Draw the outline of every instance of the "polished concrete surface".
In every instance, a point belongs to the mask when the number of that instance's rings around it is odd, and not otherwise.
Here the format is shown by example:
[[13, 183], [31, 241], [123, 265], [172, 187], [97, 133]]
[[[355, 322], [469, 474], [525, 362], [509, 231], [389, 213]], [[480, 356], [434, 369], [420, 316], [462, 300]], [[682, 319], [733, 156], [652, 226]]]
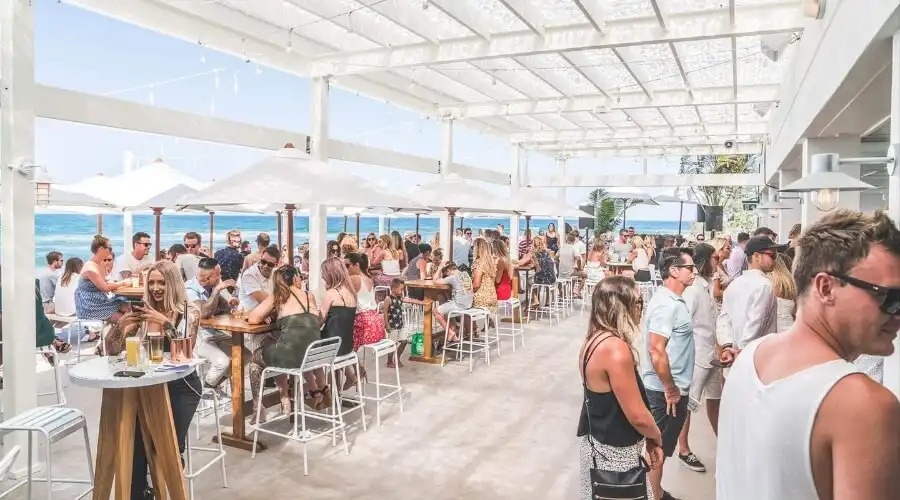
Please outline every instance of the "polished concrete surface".
[[[444, 367], [407, 362], [400, 375], [405, 386], [404, 414], [393, 401], [382, 407], [383, 425], [377, 428], [373, 407], [367, 408], [369, 428], [364, 434], [356, 418], [348, 431], [349, 457], [340, 445], [332, 449], [330, 439], [316, 440], [309, 445], [309, 476], [303, 476], [302, 445], [266, 436], [271, 448], [252, 459], [249, 452], [229, 448], [227, 457], [228, 489], [222, 489], [220, 469], [215, 465], [197, 479], [195, 499], [225, 500], [264, 496], [266, 500], [295, 499], [340, 499], [431, 500], [478, 499], [542, 500], [578, 498], [578, 442], [575, 433], [582, 393], [576, 360], [588, 323], [576, 313], [558, 325], [535, 321], [527, 327], [525, 345], [513, 353], [509, 339], [504, 339], [500, 358], [494, 357], [490, 368], [479, 359], [472, 374], [468, 374], [468, 363], [453, 363]], [[677, 497], [690, 500], [714, 499], [714, 470], [696, 474], [672, 460], [666, 466], [664, 486]], [[54, 446], [54, 473], [77, 477], [86, 472], [80, 438], [72, 436]], [[101, 392], [76, 386], [67, 381], [65, 390], [70, 405], [84, 410], [88, 415], [92, 443], [95, 447]], [[715, 457], [715, 441], [702, 408], [692, 429], [692, 450], [712, 469]], [[73, 499], [77, 486], [55, 486], [54, 499]], [[209, 445], [213, 430], [211, 417], [203, 420], [201, 445]], [[41, 361], [40, 385], [42, 390], [52, 387], [51, 373]], [[44, 498], [45, 486], [38, 484], [34, 497]], [[23, 490], [12, 498], [25, 498]], [[194, 460], [201, 461], [204, 455], [197, 453]], [[370, 359], [370, 377], [375, 376]], [[40, 402], [50, 405], [51, 397]], [[230, 415], [222, 419], [226, 426]]]

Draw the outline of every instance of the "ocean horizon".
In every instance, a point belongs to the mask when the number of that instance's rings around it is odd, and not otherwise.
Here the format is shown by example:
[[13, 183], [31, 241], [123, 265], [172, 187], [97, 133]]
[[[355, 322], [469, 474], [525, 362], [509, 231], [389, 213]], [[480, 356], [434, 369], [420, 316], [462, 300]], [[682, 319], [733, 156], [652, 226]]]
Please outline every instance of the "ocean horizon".
[[[97, 232], [97, 218], [93, 215], [63, 214], [36, 214], [35, 219], [36, 266], [40, 269], [46, 264], [45, 255], [54, 250], [62, 252], [65, 258], [73, 257], [90, 258], [90, 245], [92, 238]], [[232, 229], [240, 229], [244, 240], [253, 242], [259, 232], [268, 232], [274, 243], [277, 238], [277, 221], [275, 215], [242, 214], [216, 215], [214, 228], [215, 248], [223, 248], [226, 233]], [[208, 245], [209, 233], [209, 223], [207, 214], [164, 214], [161, 218], [160, 249], [166, 249], [176, 243], [181, 243], [186, 232], [194, 231], [202, 235], [203, 245]], [[634, 227], [638, 234], [674, 234], [678, 232], [678, 220], [654, 221], [628, 220], [625, 225]], [[103, 218], [103, 234], [109, 237], [118, 256], [124, 248], [123, 215], [105, 214]], [[475, 230], [493, 228], [502, 223], [509, 230], [509, 217], [472, 217], [463, 219], [462, 224]], [[415, 230], [415, 216], [385, 218], [385, 231], [411, 232]], [[420, 220], [419, 232], [426, 242], [431, 241], [439, 229], [439, 217], [423, 216]], [[154, 219], [152, 215], [137, 215], [133, 215], [133, 230], [154, 235]], [[294, 241], [298, 245], [308, 240], [308, 216], [295, 216]], [[344, 216], [328, 216], [327, 237], [333, 240], [344, 228]], [[378, 217], [360, 217], [360, 233], [378, 232]], [[557, 219], [532, 217], [530, 226], [533, 230], [546, 229], [548, 223], [556, 223]], [[347, 221], [347, 232], [356, 233], [356, 217], [349, 217]], [[694, 221], [682, 221], [682, 233], [689, 233]], [[520, 234], [525, 232], [525, 220], [523, 216], [520, 220]], [[567, 218], [567, 223], [577, 227], [577, 219]], [[456, 226], [460, 225], [460, 218], [456, 217]]]

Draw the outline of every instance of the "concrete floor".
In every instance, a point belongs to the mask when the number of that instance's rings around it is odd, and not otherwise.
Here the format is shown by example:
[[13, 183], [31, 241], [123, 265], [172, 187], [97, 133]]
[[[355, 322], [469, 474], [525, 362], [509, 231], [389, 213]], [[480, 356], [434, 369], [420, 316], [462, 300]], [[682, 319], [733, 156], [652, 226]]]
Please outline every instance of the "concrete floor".
[[[509, 340], [505, 340], [501, 359], [494, 358], [490, 369], [479, 361], [470, 375], [466, 363], [455, 363], [444, 367], [408, 362], [400, 375], [408, 393], [404, 398], [405, 413], [401, 415], [396, 403], [383, 406], [383, 427], [376, 427], [373, 406], [368, 411], [370, 429], [365, 434], [357, 424], [349, 429], [350, 456], [345, 455], [341, 446], [333, 448], [327, 438], [309, 444], [309, 476], [303, 476], [302, 445], [267, 436], [270, 449], [251, 460], [249, 452], [229, 448], [226, 459], [229, 487], [223, 490], [218, 465], [210, 469], [196, 482], [196, 499], [231, 500], [264, 494], [266, 500], [297, 499], [380, 499], [403, 500], [505, 499], [526, 500], [574, 499], [578, 497], [578, 442], [575, 433], [582, 391], [576, 361], [588, 322], [575, 314], [557, 326], [535, 321], [526, 328], [526, 345], [513, 355]], [[715, 440], [701, 408], [692, 431], [692, 449], [711, 470], [703, 474], [690, 471], [671, 460], [667, 463], [663, 486], [679, 498], [691, 500], [714, 499]], [[72, 436], [54, 446], [54, 473], [71, 477], [85, 474], [84, 454], [78, 437]], [[67, 383], [66, 394], [70, 405], [84, 410], [88, 414], [92, 443], [95, 447], [101, 392]], [[56, 499], [74, 498], [77, 486], [59, 487], [53, 492]], [[201, 445], [210, 443], [212, 419], [203, 421]], [[39, 376], [42, 390], [52, 387], [51, 373], [43, 368]], [[36, 485], [36, 498], [42, 498], [44, 485]]]

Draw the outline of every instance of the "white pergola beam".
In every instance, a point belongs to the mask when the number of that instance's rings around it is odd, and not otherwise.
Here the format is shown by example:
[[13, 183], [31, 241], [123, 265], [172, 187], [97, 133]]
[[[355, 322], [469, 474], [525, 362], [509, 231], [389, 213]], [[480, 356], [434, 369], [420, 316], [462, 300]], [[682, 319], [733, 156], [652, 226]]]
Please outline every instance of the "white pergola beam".
[[566, 156], [572, 158], [634, 157], [653, 156], [711, 155], [743, 155], [760, 154], [762, 149], [760, 144], [737, 144], [731, 148], [727, 148], [722, 145], [713, 146], [705, 145], [686, 145], [658, 147], [654, 146], [598, 148], [579, 150], [569, 150], [565, 152]]
[[482, 18], [480, 13], [471, 9], [471, 4], [467, 2], [462, 2], [458, 0], [429, 0], [432, 5], [440, 10], [455, 21], [463, 26], [474, 34], [485, 40], [491, 40], [490, 28], [487, 22]]
[[622, 93], [613, 98], [600, 94], [571, 97], [534, 99], [507, 101], [444, 105], [437, 108], [438, 114], [447, 113], [464, 118], [475, 118], [491, 116], [529, 115], [584, 111], [608, 112], [619, 110], [707, 105], [736, 104], [749, 104], [773, 102], [778, 100], [778, 85], [760, 85], [758, 86], [739, 86], [736, 98], [732, 86], [697, 89], [692, 91], [684, 90], [671, 90], [655, 92], [652, 98], [643, 92]]
[[[510, 134], [510, 142], [515, 143], [525, 143], [529, 144], [582, 141], [599, 141], [621, 139], [636, 139], [644, 137], [652, 138], [661, 137], [673, 137], [707, 135], [713, 136], [738, 136], [733, 124], [725, 123], [723, 124], [709, 124], [706, 128], [707, 134], [703, 134], [704, 128], [699, 125], [677, 125], [673, 128], [663, 127], [649, 128], [642, 130], [637, 127], [624, 127], [612, 131], [604, 129], [594, 130], [577, 130], [529, 132]], [[744, 123], [740, 128], [740, 136], [748, 135], [767, 134], [766, 122], [756, 122]]]
[[650, 0], [651, 6], [655, 14], [660, 27], [665, 31], [669, 30], [668, 29], [668, 15], [662, 8], [659, 4], [658, 0]]
[[[370, 0], [356, 0], [358, 4], [401, 26], [420, 37], [432, 43], [436, 43], [440, 42], [435, 33], [429, 30], [432, 24], [420, 9], [412, 9], [408, 8], [408, 2], [401, 0], [388, 0], [384, 2], [374, 2]], [[436, 5], [436, 0], [432, 0], [431, 3]]]
[[605, 12], [604, 11], [598, 0], [572, 0], [586, 18], [591, 24], [595, 30], [601, 33], [605, 30], [606, 26]]
[[532, 31], [536, 34], [542, 37], [545, 35], [544, 20], [542, 15], [526, 0], [499, 0], [511, 13], [521, 21]]
[[523, 144], [526, 149], [545, 152], [564, 152], [586, 150], [633, 149], [644, 147], [699, 147], [724, 146], [725, 142], [730, 140], [737, 145], [749, 144], [759, 147], [760, 141], [760, 136], [723, 137], [701, 136], [687, 137], [679, 136], [622, 140], [600, 141], [593, 143], [566, 143], [542, 144], [531, 146]]
[[713, 9], [699, 13], [671, 15], [668, 19], [670, 29], [661, 33], [656, 17], [609, 21], [605, 33], [600, 33], [590, 24], [570, 27], [546, 28], [543, 37], [529, 30], [495, 35], [489, 40], [478, 37], [448, 40], [437, 46], [429, 43], [423, 43], [322, 57], [310, 62], [309, 70], [311, 75], [347, 74], [362, 73], [404, 67], [561, 52], [620, 47], [637, 45], [687, 41], [801, 31], [804, 25], [798, 20], [796, 3], [792, 1], [759, 6], [755, 5], [739, 8], [735, 26], [730, 26], [728, 8]]
[[586, 187], [676, 187], [688, 185], [719, 186], [765, 186], [764, 174], [756, 174], [699, 174], [691, 175], [673, 174], [651, 175], [569, 175], [562, 179], [552, 180], [545, 178], [538, 178], [528, 184], [533, 188]]
[[[289, 142], [300, 148], [305, 148], [309, 136], [301, 132], [282, 130], [180, 111], [150, 106], [134, 102], [41, 85], [35, 85], [35, 116], [43, 118], [135, 131], [266, 150], [277, 150]], [[329, 139], [326, 149], [329, 159], [382, 166], [404, 170], [438, 174], [438, 160], [394, 151]], [[509, 175], [491, 170], [456, 164], [452, 167], [462, 170], [472, 179], [492, 183], [509, 184]]]

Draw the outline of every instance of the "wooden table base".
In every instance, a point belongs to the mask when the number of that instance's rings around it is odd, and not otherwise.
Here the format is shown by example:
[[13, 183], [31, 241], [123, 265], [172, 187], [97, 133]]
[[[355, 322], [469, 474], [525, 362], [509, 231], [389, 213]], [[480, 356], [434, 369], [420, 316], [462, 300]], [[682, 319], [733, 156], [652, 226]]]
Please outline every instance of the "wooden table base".
[[124, 389], [104, 389], [103, 393], [98, 440], [95, 482], [92, 499], [97, 500], [108, 500], [113, 491], [115, 500], [130, 500], [131, 494], [135, 425], [140, 425], [156, 499], [165, 500], [168, 494], [174, 500], [185, 500], [187, 496], [184, 482], [183, 471], [168, 392], [166, 384]]

